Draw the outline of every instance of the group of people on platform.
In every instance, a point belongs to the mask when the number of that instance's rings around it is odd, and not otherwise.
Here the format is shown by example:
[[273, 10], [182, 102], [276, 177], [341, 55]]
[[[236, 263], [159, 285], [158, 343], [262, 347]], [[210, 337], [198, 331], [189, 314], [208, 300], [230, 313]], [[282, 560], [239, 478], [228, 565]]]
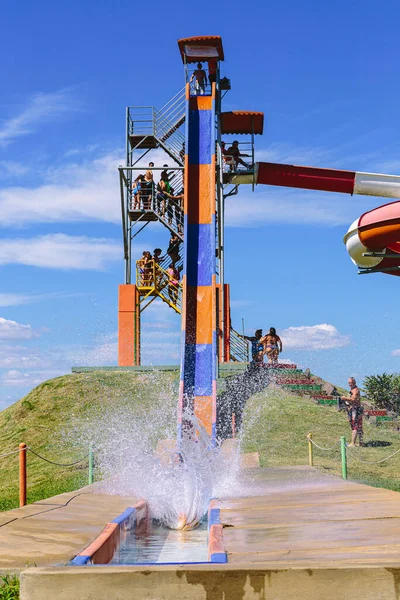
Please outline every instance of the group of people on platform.
[[268, 333], [264, 335], [262, 329], [256, 330], [254, 336], [243, 336], [246, 340], [250, 341], [252, 346], [251, 349], [252, 359], [254, 364], [259, 366], [264, 363], [264, 356], [267, 356], [268, 363], [273, 364], [277, 363], [279, 355], [283, 350], [281, 338], [277, 335], [275, 327], [271, 327]]
[[164, 170], [161, 173], [159, 182], [155, 184], [153, 173], [154, 162], [150, 162], [147, 170], [145, 174], [139, 174], [133, 182], [131, 210], [135, 211], [142, 210], [152, 210], [164, 219], [166, 218], [169, 224], [172, 225], [175, 218], [178, 233], [183, 231], [183, 188], [177, 195], [171, 184], [170, 177], [171, 170], [168, 172], [168, 165], [163, 165]]
[[180, 258], [179, 250], [181, 242], [180, 238], [176, 235], [172, 233], [166, 254], [162, 257], [162, 249], [158, 248], [154, 249], [153, 254], [148, 251], [144, 251], [141, 257], [137, 262], [137, 266], [139, 274], [138, 282], [140, 287], [154, 287], [160, 292], [165, 288], [167, 288], [169, 298], [176, 305], [179, 293], [180, 273], [180, 269], [177, 264]]

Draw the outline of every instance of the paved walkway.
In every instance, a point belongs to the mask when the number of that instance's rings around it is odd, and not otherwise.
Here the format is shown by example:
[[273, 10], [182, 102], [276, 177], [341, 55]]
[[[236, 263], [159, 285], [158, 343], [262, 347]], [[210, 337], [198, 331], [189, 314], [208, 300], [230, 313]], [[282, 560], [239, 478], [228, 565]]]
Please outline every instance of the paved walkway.
[[0, 573], [12, 569], [19, 570], [31, 565], [46, 565], [65, 564], [92, 541], [109, 521], [113, 519], [134, 503], [137, 502], [137, 498], [130, 498], [97, 493], [95, 484], [71, 493], [66, 493], [10, 511], [0, 513]]
[[344, 481], [340, 479], [320, 473], [312, 468], [299, 466], [255, 470], [251, 486], [255, 495], [218, 501], [217, 506], [221, 508], [221, 521], [224, 526], [223, 535], [229, 563], [237, 565], [255, 563], [265, 568], [319, 568], [379, 565], [400, 567], [400, 493]]

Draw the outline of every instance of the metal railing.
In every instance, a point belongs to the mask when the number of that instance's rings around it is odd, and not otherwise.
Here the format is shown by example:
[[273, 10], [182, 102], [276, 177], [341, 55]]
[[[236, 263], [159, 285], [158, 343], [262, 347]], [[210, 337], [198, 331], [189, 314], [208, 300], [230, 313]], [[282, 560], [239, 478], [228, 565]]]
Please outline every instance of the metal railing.
[[235, 362], [249, 362], [249, 346], [247, 340], [235, 330], [231, 326], [230, 333], [230, 359]]
[[131, 149], [139, 148], [143, 138], [150, 136], [154, 136], [158, 142], [179, 164], [183, 163], [185, 137], [179, 129], [185, 120], [186, 108], [185, 88], [182, 88], [175, 96], [160, 109], [149, 106], [142, 106], [128, 107], [128, 136], [137, 136], [138, 140], [136, 145]]
[[142, 297], [141, 302], [152, 296], [158, 296], [179, 314], [181, 313], [182, 299], [182, 283], [178, 280], [179, 276], [179, 270], [176, 265], [174, 274], [163, 268], [161, 264], [153, 260], [146, 260], [141, 259], [136, 262], [136, 282]]
[[229, 173], [244, 171], [254, 171], [254, 144], [251, 140], [240, 142], [238, 145], [239, 151], [242, 156], [236, 157], [229, 154], [229, 148], [231, 147], [231, 143], [225, 143], [225, 150], [222, 154], [223, 164], [223, 172], [231, 172]]
[[170, 231], [177, 233], [182, 239], [183, 233], [183, 226], [184, 222], [182, 188], [183, 186], [182, 173], [177, 171], [169, 180], [170, 185], [173, 184], [174, 194], [168, 195], [157, 188], [157, 184], [153, 182], [147, 182], [144, 186], [143, 182], [133, 183], [133, 190], [128, 190], [128, 200], [130, 212], [141, 211], [150, 211], [154, 212], [162, 223], [167, 226]]

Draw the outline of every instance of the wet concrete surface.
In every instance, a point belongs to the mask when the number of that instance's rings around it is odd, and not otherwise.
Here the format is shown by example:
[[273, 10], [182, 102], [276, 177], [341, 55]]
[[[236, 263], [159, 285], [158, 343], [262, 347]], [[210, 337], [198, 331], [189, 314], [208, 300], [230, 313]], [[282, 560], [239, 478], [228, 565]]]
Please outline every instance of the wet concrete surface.
[[320, 473], [309, 467], [286, 467], [281, 469], [258, 469], [247, 475], [250, 494], [241, 498], [226, 498], [215, 503], [221, 510], [220, 518], [223, 525], [223, 540], [229, 563], [239, 565], [247, 563], [261, 564], [265, 567], [306, 568], [354, 567], [375, 564], [400, 565], [400, 493], [344, 481], [338, 478]]
[[27, 506], [9, 511], [0, 514], [0, 573], [25, 568], [29, 565], [44, 565], [65, 564], [97, 537], [107, 522], [121, 514], [128, 506], [132, 506], [138, 499], [129, 497], [113, 496], [98, 492], [95, 484], [74, 492], [62, 494]]

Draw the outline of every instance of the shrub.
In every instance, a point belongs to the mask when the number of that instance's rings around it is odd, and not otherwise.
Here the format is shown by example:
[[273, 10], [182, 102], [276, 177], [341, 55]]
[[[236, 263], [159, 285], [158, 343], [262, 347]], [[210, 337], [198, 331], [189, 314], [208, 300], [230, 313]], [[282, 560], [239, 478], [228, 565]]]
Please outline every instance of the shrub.
[[400, 375], [384, 373], [380, 375], [367, 376], [364, 381], [363, 386], [363, 390], [366, 397], [375, 407], [382, 408], [393, 411], [398, 412], [400, 405]]

